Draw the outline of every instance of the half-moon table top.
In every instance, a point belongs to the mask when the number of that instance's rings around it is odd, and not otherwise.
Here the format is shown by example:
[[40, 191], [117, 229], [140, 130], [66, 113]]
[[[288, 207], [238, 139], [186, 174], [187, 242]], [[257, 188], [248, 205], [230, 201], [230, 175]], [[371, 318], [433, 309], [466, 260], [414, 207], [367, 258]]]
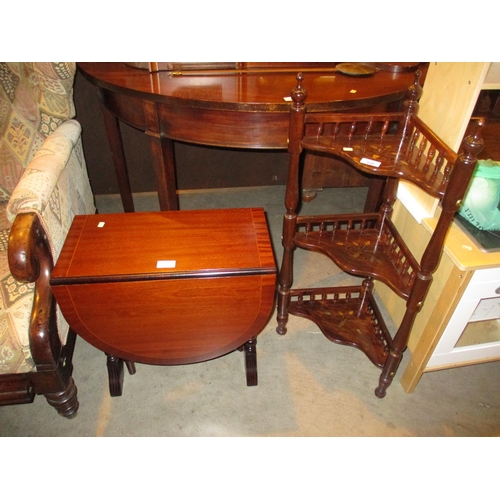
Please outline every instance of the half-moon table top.
[[290, 93], [297, 83], [296, 76], [301, 71], [303, 75], [303, 87], [307, 92], [307, 106], [310, 111], [340, 110], [366, 107], [399, 100], [405, 97], [407, 89], [415, 80], [414, 71], [390, 71], [386, 63], [367, 76], [355, 76], [343, 73], [335, 68], [335, 63], [314, 65], [291, 63], [289, 68], [260, 68], [219, 70], [151, 71], [131, 66], [126, 63], [103, 63], [87, 62], [77, 64], [83, 74], [100, 88], [153, 101], [209, 109], [257, 112], [290, 112]]

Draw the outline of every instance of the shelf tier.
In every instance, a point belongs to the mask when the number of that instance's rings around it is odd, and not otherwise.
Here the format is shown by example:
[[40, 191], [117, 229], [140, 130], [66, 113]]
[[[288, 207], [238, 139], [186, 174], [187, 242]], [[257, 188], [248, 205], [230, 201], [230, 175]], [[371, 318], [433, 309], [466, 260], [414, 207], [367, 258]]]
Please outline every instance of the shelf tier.
[[322, 288], [294, 289], [291, 292], [291, 300], [288, 313], [313, 321], [327, 338], [334, 343], [351, 346], [359, 349], [368, 357], [373, 364], [380, 368], [384, 366], [391, 345], [392, 339], [369, 287], [357, 286]]
[[420, 268], [392, 222], [378, 213], [366, 214], [350, 214], [298, 217], [294, 242], [295, 246], [308, 250], [323, 253], [331, 259], [344, 271], [357, 276], [367, 276], [382, 281], [401, 297], [407, 300], [413, 283]]
[[361, 120], [360, 115], [332, 115], [319, 118], [311, 115], [307, 117], [306, 131], [301, 143], [302, 149], [324, 154], [337, 156], [347, 161], [357, 169], [368, 174], [404, 179], [418, 186], [432, 196], [439, 198], [443, 196], [457, 155], [439, 140], [437, 136], [416, 116], [412, 114], [406, 127], [404, 123], [404, 113], [387, 113], [365, 117]]

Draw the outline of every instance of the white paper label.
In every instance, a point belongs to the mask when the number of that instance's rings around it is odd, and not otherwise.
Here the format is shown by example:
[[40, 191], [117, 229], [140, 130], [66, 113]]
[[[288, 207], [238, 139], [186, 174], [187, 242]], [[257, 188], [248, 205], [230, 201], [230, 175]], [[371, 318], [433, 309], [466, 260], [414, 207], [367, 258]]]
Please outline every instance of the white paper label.
[[381, 162], [365, 158], [364, 158], [360, 160], [360, 163], [375, 167], [379, 167], [381, 164]]
[[97, 226], [99, 228], [100, 228], [104, 227], [105, 223], [106, 222], [99, 222]]
[[176, 266], [176, 261], [174, 260], [158, 260], [157, 263], [156, 267], [159, 269], [171, 268], [175, 268]]

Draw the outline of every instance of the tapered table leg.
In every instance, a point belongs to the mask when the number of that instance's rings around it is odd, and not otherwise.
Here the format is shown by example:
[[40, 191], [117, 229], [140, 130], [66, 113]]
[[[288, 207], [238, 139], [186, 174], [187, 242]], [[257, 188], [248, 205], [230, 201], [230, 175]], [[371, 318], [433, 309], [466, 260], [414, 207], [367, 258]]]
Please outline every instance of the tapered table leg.
[[125, 212], [135, 212], [134, 204], [125, 156], [119, 123], [117, 117], [108, 109], [104, 103], [104, 97], [100, 91], [101, 106], [106, 132], [108, 139], [112, 157], [123, 207]]
[[176, 190], [175, 165], [174, 148], [173, 141], [169, 139], [157, 137], [147, 132], [145, 133], [150, 136], [150, 146], [153, 162], [154, 171], [156, 179], [160, 210], [179, 210], [179, 205]]

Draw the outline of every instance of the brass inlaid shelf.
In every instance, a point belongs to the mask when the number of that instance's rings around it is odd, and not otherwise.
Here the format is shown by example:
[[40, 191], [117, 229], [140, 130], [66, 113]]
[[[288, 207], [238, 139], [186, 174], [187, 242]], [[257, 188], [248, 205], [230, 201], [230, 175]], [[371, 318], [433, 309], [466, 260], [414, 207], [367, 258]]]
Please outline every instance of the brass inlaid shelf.
[[317, 325], [325, 336], [333, 342], [358, 348], [369, 358], [371, 362], [380, 368], [384, 366], [391, 344], [391, 337], [369, 286], [298, 289], [292, 290], [289, 310], [291, 314], [311, 320]]
[[407, 299], [419, 268], [419, 265], [402, 239], [391, 220], [378, 213], [372, 214], [360, 214], [298, 217], [294, 242], [297, 247], [323, 253], [329, 257], [344, 271], [359, 276], [368, 276], [378, 279], [389, 286], [400, 296]]
[[[315, 113], [306, 118], [305, 132], [309, 134], [301, 142], [301, 146], [305, 150], [337, 156], [346, 160], [365, 173], [404, 179], [420, 187], [435, 197], [443, 197], [456, 155], [442, 144], [431, 130], [416, 116], [412, 114], [406, 123], [402, 113], [382, 113], [365, 116], [342, 114], [323, 115], [320, 119]], [[366, 160], [374, 161], [374, 165], [369, 164]]]

